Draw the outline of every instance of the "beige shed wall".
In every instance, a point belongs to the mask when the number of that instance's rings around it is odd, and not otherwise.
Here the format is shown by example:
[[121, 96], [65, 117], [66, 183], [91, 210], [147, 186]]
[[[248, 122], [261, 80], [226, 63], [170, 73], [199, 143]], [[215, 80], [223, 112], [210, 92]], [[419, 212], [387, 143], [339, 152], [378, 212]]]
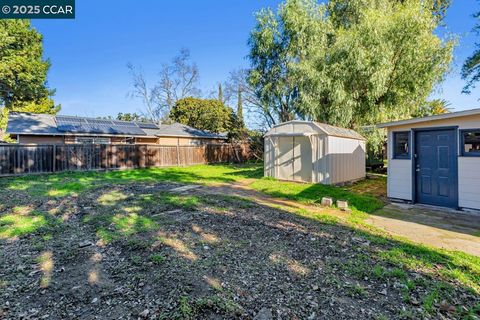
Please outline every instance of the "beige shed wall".
[[353, 139], [331, 136], [327, 136], [328, 145], [327, 162], [328, 168], [326, 172], [329, 174], [329, 182], [332, 184], [336, 184], [363, 179], [366, 175], [365, 141]]
[[[414, 128], [428, 128], [441, 127], [458, 126], [459, 130], [464, 129], [480, 129], [480, 115], [474, 115], [441, 120], [431, 121], [407, 125], [397, 126], [388, 128], [388, 168], [387, 191], [388, 197], [405, 200], [412, 201], [413, 180], [412, 163], [412, 159], [393, 159], [393, 150], [392, 146], [393, 140], [393, 132], [404, 131], [409, 131]], [[465, 208], [480, 209], [480, 157], [466, 157], [458, 156], [458, 186], [459, 206]], [[460, 135], [457, 135], [459, 148], [460, 148]], [[460, 149], [457, 151], [460, 156]]]
[[266, 137], [264, 141], [264, 176], [267, 177], [276, 177], [275, 168], [275, 138]]
[[[302, 181], [326, 184], [334, 184], [363, 179], [365, 175], [365, 142], [361, 140], [328, 136], [313, 123], [305, 122], [287, 122], [271, 129], [265, 137], [264, 172], [266, 176], [289, 180], [298, 180], [298, 176], [302, 176]], [[302, 168], [295, 174], [286, 172], [282, 164], [289, 162], [296, 164], [293, 168]], [[277, 133], [294, 134], [311, 134], [307, 136], [268, 136]], [[307, 175], [305, 170], [311, 170], [311, 179], [306, 179]], [[293, 144], [294, 138], [302, 143]], [[304, 152], [303, 159], [299, 159]]]

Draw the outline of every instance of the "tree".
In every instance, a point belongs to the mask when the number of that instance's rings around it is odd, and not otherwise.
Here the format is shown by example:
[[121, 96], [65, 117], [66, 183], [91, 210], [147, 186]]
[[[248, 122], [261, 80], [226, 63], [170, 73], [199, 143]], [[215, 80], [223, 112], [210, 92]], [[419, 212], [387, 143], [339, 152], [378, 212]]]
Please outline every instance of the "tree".
[[[271, 106], [264, 102], [262, 102], [255, 89], [248, 81], [249, 75], [249, 70], [245, 69], [238, 69], [230, 72], [229, 77], [225, 84], [225, 100], [232, 105], [237, 104], [238, 107], [238, 98], [241, 97], [242, 107], [242, 118], [243, 120], [245, 115], [250, 115], [249, 122], [255, 126], [261, 128], [268, 128], [276, 123], [275, 106]], [[247, 112], [243, 114], [244, 107]]]
[[6, 126], [9, 111], [56, 114], [60, 109], [60, 105], [56, 105], [50, 97], [54, 95], [54, 90], [49, 89], [47, 85], [47, 73], [50, 66], [50, 61], [43, 59], [42, 35], [32, 28], [28, 20], [0, 20], [0, 130]]
[[[314, 0], [286, 0], [275, 14], [270, 10], [262, 10], [257, 16], [257, 23], [250, 36], [250, 58], [251, 68], [248, 79], [261, 103], [265, 115], [270, 118], [270, 123], [289, 120], [293, 118], [310, 119], [335, 125], [357, 129], [381, 122], [408, 118], [424, 105], [433, 88], [443, 79], [452, 59], [454, 41], [440, 39], [435, 32], [444, 15], [449, 0], [332, 0], [325, 4], [320, 4]], [[383, 134], [371, 129], [368, 138], [371, 144], [381, 145]]]
[[15, 105], [39, 101], [47, 98], [54, 93], [47, 88], [46, 82], [47, 72], [50, 66], [50, 62], [43, 59], [42, 35], [32, 28], [28, 20], [0, 20], [0, 106], [11, 108]]
[[216, 99], [204, 99], [189, 97], [187, 98], [179, 99], [171, 110], [170, 114], [170, 118], [174, 121], [190, 126], [197, 129], [210, 131], [215, 133], [226, 132], [230, 131], [234, 117], [233, 110]]
[[[370, 0], [334, 0], [327, 3], [328, 10], [331, 15], [331, 20], [336, 29], [340, 27], [347, 28], [353, 26], [361, 20], [365, 12], [375, 6], [380, 9], [384, 4], [391, 5], [402, 4], [408, 1], [403, 0], [389, 0], [389, 3], [380, 1]], [[451, 0], [422, 0], [422, 6], [431, 13], [436, 22], [440, 23], [445, 16], [448, 8], [450, 6]]]
[[412, 113], [412, 117], [423, 117], [436, 115], [443, 114], [451, 112], [450, 107], [449, 109], [450, 104], [448, 101], [441, 99], [433, 99], [435, 100], [428, 101], [422, 106], [413, 114]]
[[198, 68], [195, 63], [190, 61], [190, 54], [189, 50], [184, 48], [180, 50], [179, 55], [173, 58], [171, 64], [164, 64], [159, 73], [160, 79], [152, 86], [148, 85], [142, 70], [133, 66], [131, 63], [127, 65], [130, 71], [133, 82], [133, 91], [129, 94], [133, 97], [141, 99], [145, 108], [144, 115], [156, 122], [159, 122], [167, 117], [171, 109], [179, 99], [191, 96], [200, 96], [200, 91], [197, 86], [199, 75]]
[[118, 113], [116, 118], [117, 120], [126, 121], [148, 122], [151, 121], [145, 117], [140, 115], [136, 113]]
[[237, 96], [237, 116], [240, 122], [241, 120], [242, 124], [244, 122], [243, 111], [243, 104], [242, 95], [242, 91], [240, 87], [238, 87]]
[[219, 83], [218, 88], [218, 100], [223, 103], [224, 103], [224, 99], [223, 94], [222, 87], [221, 83]]
[[[465, 86], [462, 91], [464, 93], [471, 94], [471, 89], [475, 88], [475, 84], [480, 80], [480, 43], [475, 43], [476, 49], [473, 54], [469, 57], [467, 59], [464, 63], [461, 73], [462, 78], [468, 82]], [[480, 11], [473, 15], [475, 19], [479, 20], [474, 28], [474, 32], [478, 35], [480, 35]]]
[[[442, 80], [449, 67], [452, 57], [453, 41], [442, 41], [434, 32], [438, 25], [438, 20], [430, 10], [425, 10], [424, 2], [415, 0], [400, 2], [385, 0], [381, 1], [366, 1], [369, 5], [363, 8], [356, 20], [337, 27], [328, 19], [338, 16], [336, 12], [332, 12], [320, 18], [316, 16], [319, 24], [333, 27], [325, 33], [326, 28], [320, 29], [321, 34], [317, 38], [325, 41], [309, 42], [304, 50], [308, 52], [308, 56], [295, 66], [298, 75], [301, 99], [300, 108], [304, 114], [316, 120], [336, 125], [353, 128], [385, 121], [401, 119], [408, 117], [424, 104], [434, 86]], [[292, 34], [302, 33], [303, 26], [314, 23], [310, 10], [315, 5], [291, 0], [290, 6], [299, 5], [302, 19], [292, 17], [291, 29]], [[332, 0], [332, 4], [345, 2], [345, 0]]]
[[295, 77], [291, 71], [291, 65], [296, 57], [296, 51], [292, 43], [296, 41], [289, 35], [288, 25], [285, 25], [284, 6], [281, 6], [279, 16], [275, 15], [271, 9], [264, 9], [256, 14], [256, 25], [251, 32], [248, 42], [250, 49], [249, 58], [251, 66], [248, 76], [248, 83], [252, 86], [256, 96], [262, 106], [267, 106], [264, 110], [264, 115], [269, 118], [267, 121], [272, 124], [291, 120], [295, 118], [297, 112], [296, 103], [298, 96], [298, 90]]

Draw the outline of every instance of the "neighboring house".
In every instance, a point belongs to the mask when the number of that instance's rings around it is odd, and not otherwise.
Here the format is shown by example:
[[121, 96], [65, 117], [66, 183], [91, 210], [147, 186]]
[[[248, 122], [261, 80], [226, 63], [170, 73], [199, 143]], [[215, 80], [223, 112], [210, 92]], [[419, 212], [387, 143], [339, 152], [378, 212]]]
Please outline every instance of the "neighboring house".
[[480, 109], [470, 110], [393, 122], [378, 125], [378, 127], [388, 129], [388, 197], [405, 201], [453, 208], [480, 209]]
[[264, 154], [265, 176], [286, 180], [327, 184], [339, 184], [364, 179], [366, 174], [365, 163], [365, 139], [355, 131], [348, 129], [336, 127], [321, 123], [304, 121], [288, 121], [275, 126], [265, 134], [265, 149]]
[[37, 114], [10, 112], [6, 133], [13, 139], [22, 144], [59, 144], [82, 143], [113, 144], [149, 144], [172, 145], [197, 145], [213, 143], [223, 143], [226, 139], [226, 135], [207, 132], [177, 123], [166, 125], [158, 125], [151, 123], [134, 122], [59, 115]]

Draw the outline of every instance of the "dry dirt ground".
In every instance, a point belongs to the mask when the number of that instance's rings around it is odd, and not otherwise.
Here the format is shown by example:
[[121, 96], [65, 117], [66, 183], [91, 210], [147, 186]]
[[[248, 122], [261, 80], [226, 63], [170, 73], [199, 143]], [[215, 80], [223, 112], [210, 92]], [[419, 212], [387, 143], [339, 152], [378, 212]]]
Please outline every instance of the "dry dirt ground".
[[[385, 188], [377, 188], [372, 190], [360, 190], [363, 192], [367, 192], [385, 200], [387, 204], [381, 209], [369, 215], [364, 221], [368, 224], [389, 234], [401, 237], [423, 245], [449, 250], [460, 251], [480, 257], [480, 215], [476, 213], [471, 213], [428, 206], [393, 203], [388, 203]], [[247, 180], [236, 183], [219, 183], [204, 190], [206, 192], [245, 197], [268, 206], [280, 206], [326, 214], [343, 219], [348, 218], [348, 213], [334, 209], [304, 204], [290, 200], [272, 197], [253, 190], [248, 186], [252, 181]], [[356, 191], [357, 185], [352, 185], [349, 190]]]
[[54, 199], [30, 198], [20, 192], [10, 195], [0, 207], [0, 211], [24, 210], [25, 217], [32, 217], [28, 234], [18, 230], [0, 239], [0, 318], [15, 319], [289, 319], [443, 319], [468, 317], [475, 320], [480, 299], [478, 294], [464, 286], [412, 269], [400, 268], [385, 257], [397, 244], [335, 223], [326, 218], [310, 219], [242, 198], [216, 194], [207, 187], [175, 190], [179, 184], [162, 183], [158, 184], [112, 185], [88, 191], [79, 196]]

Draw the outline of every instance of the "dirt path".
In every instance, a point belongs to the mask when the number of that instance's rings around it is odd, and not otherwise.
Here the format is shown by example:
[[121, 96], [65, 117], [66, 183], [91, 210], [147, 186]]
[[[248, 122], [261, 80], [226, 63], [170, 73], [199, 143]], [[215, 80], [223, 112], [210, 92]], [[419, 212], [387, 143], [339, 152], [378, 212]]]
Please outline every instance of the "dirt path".
[[[294, 208], [347, 217], [344, 213], [301, 205], [295, 202], [272, 198], [250, 189], [245, 184], [207, 186], [162, 182], [154, 184], [137, 184], [110, 185], [86, 191], [82, 195], [59, 198], [32, 197], [25, 192], [8, 193], [0, 210], [0, 217], [14, 212], [25, 221], [45, 221], [45, 225], [30, 224], [31, 230], [17, 230], [12, 223], [0, 225], [23, 233], [16, 235], [4, 232], [0, 244], [0, 319], [298, 319], [397, 319], [404, 318], [459, 319], [475, 312], [480, 297], [471, 287], [476, 270], [457, 262], [437, 257], [435, 269], [420, 267], [432, 261], [427, 251], [402, 251], [400, 242], [369, 235], [339, 223], [323, 223], [291, 213]], [[445, 278], [440, 271], [447, 267], [466, 283], [459, 284], [455, 279]], [[421, 263], [414, 267], [398, 263], [398, 253], [404, 259]], [[221, 195], [243, 196], [251, 201]]]
[[[414, 206], [405, 206], [390, 204], [375, 214], [369, 215], [365, 222], [390, 234], [406, 238], [414, 242], [448, 250], [456, 250], [475, 255], [480, 256], [480, 217], [469, 214], [464, 214], [457, 212], [445, 212], [433, 209]], [[310, 205], [304, 205], [294, 201], [272, 197], [261, 193], [249, 187], [253, 180], [243, 180], [245, 181], [229, 184], [217, 184], [202, 188], [203, 192], [245, 197], [264, 205], [289, 209], [303, 209], [313, 213], [326, 214], [345, 219], [348, 214], [334, 209], [322, 208]]]

